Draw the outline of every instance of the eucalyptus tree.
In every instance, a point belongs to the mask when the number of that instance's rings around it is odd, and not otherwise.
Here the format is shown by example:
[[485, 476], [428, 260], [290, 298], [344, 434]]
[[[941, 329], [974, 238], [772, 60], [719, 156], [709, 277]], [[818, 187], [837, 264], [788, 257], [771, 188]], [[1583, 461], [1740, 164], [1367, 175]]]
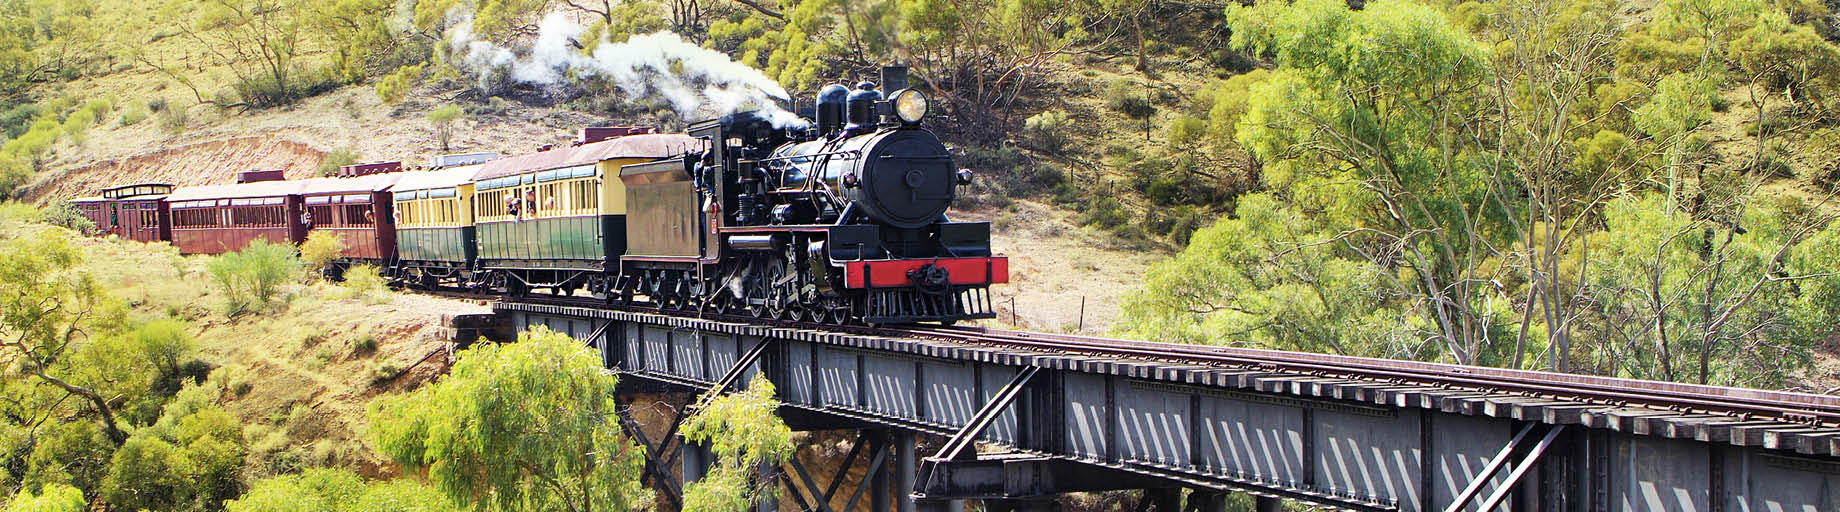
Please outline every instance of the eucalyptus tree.
[[371, 404], [369, 433], [378, 452], [411, 469], [426, 470], [429, 480], [458, 504], [490, 510], [559, 510], [578, 512], [634, 510], [652, 502], [651, 494], [639, 482], [643, 450], [621, 432], [613, 393], [618, 378], [602, 369], [599, 358], [571, 337], [541, 328], [523, 333], [515, 344], [482, 344], [463, 352], [447, 377], [414, 392]]

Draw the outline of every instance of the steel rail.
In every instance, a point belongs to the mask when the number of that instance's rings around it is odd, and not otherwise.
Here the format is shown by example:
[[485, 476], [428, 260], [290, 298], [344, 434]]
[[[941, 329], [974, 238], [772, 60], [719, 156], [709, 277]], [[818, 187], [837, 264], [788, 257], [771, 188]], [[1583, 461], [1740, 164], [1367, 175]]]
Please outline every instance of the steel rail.
[[1242, 366], [1256, 366], [1369, 380], [1381, 376], [1385, 381], [1471, 388], [1481, 391], [1523, 392], [1556, 398], [1585, 400], [1613, 405], [1635, 404], [1684, 411], [1699, 411], [1761, 417], [1799, 423], [1840, 424], [1840, 397], [1799, 393], [1546, 372], [1454, 365], [1450, 364], [1244, 348], [1178, 344], [968, 327], [908, 327], [903, 330], [916, 335], [940, 336], [970, 342], [986, 341], [1047, 350], [1075, 351], [1128, 357]]
[[1262, 349], [1154, 342], [964, 326], [866, 326], [825, 324], [686, 310], [663, 310], [648, 304], [619, 305], [592, 298], [531, 295], [514, 301], [595, 308], [877, 336], [908, 336], [977, 344], [1017, 347], [1052, 353], [1076, 353], [1292, 373], [1303, 375], [1505, 393], [1616, 406], [1635, 405], [1684, 412], [1701, 412], [1814, 425], [1840, 426], [1840, 397], [1813, 394], [1536, 371]]

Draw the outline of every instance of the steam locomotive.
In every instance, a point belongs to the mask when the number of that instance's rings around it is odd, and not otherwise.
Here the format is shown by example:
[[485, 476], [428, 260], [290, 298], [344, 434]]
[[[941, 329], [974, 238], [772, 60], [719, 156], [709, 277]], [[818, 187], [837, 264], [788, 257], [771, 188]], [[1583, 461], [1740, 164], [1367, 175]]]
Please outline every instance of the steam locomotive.
[[[586, 292], [612, 303], [632, 304], [642, 298], [661, 310], [727, 313], [826, 323], [892, 324], [994, 318], [988, 287], [1008, 281], [1008, 258], [991, 254], [988, 223], [948, 220], [957, 187], [973, 179], [969, 170], [956, 170], [944, 144], [921, 124], [929, 109], [924, 93], [907, 87], [904, 68], [884, 68], [881, 88], [867, 81], [852, 89], [835, 84], [822, 88], [810, 120], [788, 123], [758, 112], [741, 112], [694, 124], [684, 134], [618, 133], [601, 141], [587, 133], [572, 147], [485, 161], [436, 162], [434, 171], [402, 172], [400, 163], [349, 165], [333, 177], [295, 181], [256, 179], [234, 185], [171, 188], [157, 183], [113, 187], [103, 197], [74, 200], [80, 211], [117, 235], [172, 241], [188, 254], [233, 251], [255, 239], [299, 244], [316, 231], [332, 231], [346, 243], [336, 268], [373, 264], [396, 283], [415, 288], [460, 287], [519, 297], [539, 292], [567, 295]], [[137, 208], [133, 227], [119, 221], [123, 207]]]

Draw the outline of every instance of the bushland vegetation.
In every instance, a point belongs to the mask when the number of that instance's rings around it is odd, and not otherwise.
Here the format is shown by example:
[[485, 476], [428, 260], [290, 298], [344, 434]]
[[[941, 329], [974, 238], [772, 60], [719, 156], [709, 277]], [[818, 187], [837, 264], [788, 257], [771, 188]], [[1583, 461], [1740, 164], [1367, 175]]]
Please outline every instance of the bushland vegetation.
[[[607, 3], [542, 0], [263, 0], [163, 4], [145, 14], [117, 0], [21, 3], [1, 13], [0, 82], [0, 194], [27, 182], [58, 150], [83, 144], [87, 127], [147, 114], [175, 133], [200, 122], [188, 112], [280, 108], [336, 86], [368, 87], [387, 104], [457, 105], [462, 115], [501, 112], [511, 100], [588, 110], [638, 122], [671, 121], [659, 102], [629, 101], [614, 79], [564, 72], [551, 91], [518, 84], [510, 63], [468, 61], [464, 42], [527, 49], [548, 14], [563, 13], [586, 25], [567, 51], [588, 55], [599, 44], [663, 30], [749, 65], [805, 98], [826, 82], [871, 79], [880, 63], [907, 62], [936, 106], [928, 123], [953, 142], [960, 164], [980, 172], [964, 196], [1000, 220], [1016, 200], [1058, 204], [1094, 233], [1173, 255], [1124, 306], [1123, 335], [1725, 384], [1798, 387], [1835, 318], [1831, 220], [1840, 141], [1834, 109], [1840, 35], [1829, 3], [1746, 0], [1663, 0], [1651, 6], [1606, 0], [1538, 0], [1515, 3], [1445, 0], [1200, 2], [1153, 0], [634, 1]], [[131, 70], [154, 73], [173, 86], [149, 98], [92, 98], [57, 87], [60, 80], [110, 76]], [[460, 114], [421, 115], [442, 141]]]
[[[1259, 174], [1253, 191], [1235, 197], [1231, 214], [1197, 231], [1184, 251], [1151, 271], [1144, 288], [1129, 299], [1119, 332], [1133, 336], [1745, 386], [1794, 387], [1804, 382], [1818, 343], [1834, 335], [1839, 277], [1831, 185], [1784, 179], [1828, 165], [1803, 160], [1820, 154], [1834, 116], [1829, 106], [1840, 56], [1822, 6], [1738, 0], [1663, 0], [1644, 23], [1625, 18], [1616, 2], [1555, 0], [1500, 4], [1469, 2], [1448, 6], [1401, 1], [1371, 2], [1357, 10], [1335, 1], [1297, 0], [1225, 8], [1232, 47], [1270, 67], [1222, 81], [1200, 138], [1241, 154]], [[1172, 124], [1170, 138], [1188, 138], [1191, 129]]]
[[[268, 366], [266, 374], [206, 353], [202, 345], [247, 349], [251, 340], [213, 340], [227, 324], [250, 323], [259, 335], [258, 358], [282, 357], [288, 351], [312, 356], [306, 366], [344, 358], [377, 358], [382, 332], [337, 333], [284, 327], [307, 312], [361, 292], [365, 303], [390, 292], [377, 280], [357, 286], [310, 283], [292, 250], [261, 249], [212, 257], [181, 257], [168, 246], [92, 238], [45, 222], [46, 212], [16, 203], [0, 203], [0, 339], [0, 460], [0, 502], [9, 510], [45, 511], [116, 510], [266, 511], [640, 509], [653, 501], [638, 479], [640, 453], [614, 420], [613, 376], [602, 372], [598, 357], [571, 338], [546, 331], [526, 333], [517, 344], [484, 344], [460, 353], [451, 374], [404, 396], [391, 393], [385, 379], [357, 376], [377, 398], [350, 421], [369, 424], [370, 442], [352, 445], [364, 455], [329, 450], [328, 440], [296, 437], [325, 427], [326, 419], [304, 403], [251, 411], [241, 401], [275, 374], [312, 369]], [[739, 512], [734, 500], [769, 499], [770, 490], [752, 488], [747, 472], [790, 451], [790, 432], [775, 416], [771, 385], [761, 380], [740, 394], [716, 398], [692, 420], [696, 434], [716, 447], [728, 477], [696, 485], [698, 510]], [[196, 286], [226, 260], [235, 272], [286, 270], [261, 302], [256, 277], [241, 277], [220, 288]], [[359, 476], [398, 473], [379, 469], [390, 460], [418, 470], [394, 479]], [[265, 314], [241, 315], [221, 308], [232, 296]], [[383, 362], [378, 373], [397, 373]]]

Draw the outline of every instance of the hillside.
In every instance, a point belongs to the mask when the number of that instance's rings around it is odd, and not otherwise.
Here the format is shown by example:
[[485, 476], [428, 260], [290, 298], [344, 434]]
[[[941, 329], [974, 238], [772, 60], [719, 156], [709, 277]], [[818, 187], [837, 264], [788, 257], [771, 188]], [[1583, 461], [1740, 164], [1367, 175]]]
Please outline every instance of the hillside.
[[[881, 63], [903, 62], [934, 103], [929, 123], [982, 178], [968, 189], [958, 216], [992, 220], [1000, 249], [1018, 258], [1017, 281], [995, 297], [1023, 326], [1162, 339], [1767, 386], [1791, 386], [1828, 338], [1823, 258], [1839, 176], [1840, 32], [1831, 6], [1739, 0], [1557, 0], [1528, 3], [1303, 0], [1259, 3], [1059, 2], [937, 4], [908, 1], [683, 4], [645, 0], [613, 6], [539, 0], [355, 0], [324, 7], [292, 0], [253, 10], [243, 1], [149, 5], [97, 0], [93, 3], [33, 7], [15, 18], [43, 20], [21, 57], [35, 71], [0, 77], [11, 106], [0, 118], [12, 139], [0, 147], [0, 189], [25, 176], [23, 197], [45, 203], [120, 178], [202, 183], [241, 167], [280, 166], [301, 177], [323, 161], [418, 160], [440, 151], [432, 113], [460, 109], [453, 151], [527, 152], [591, 123], [681, 127], [684, 121], [809, 96], [826, 83], [873, 80]], [[121, 22], [117, 31], [57, 22], [86, 17]], [[1674, 260], [1645, 263], [1638, 255], [1657, 247]]]
[[[448, 343], [441, 339], [444, 315], [487, 312], [481, 302], [351, 289], [322, 282], [283, 284], [273, 310], [247, 314], [226, 313], [226, 294], [210, 275], [207, 257], [182, 257], [171, 247], [119, 240], [88, 238], [32, 221], [19, 207], [0, 210], [0, 244], [52, 237], [68, 241], [76, 252], [78, 269], [106, 286], [102, 291], [121, 306], [122, 321], [136, 326], [176, 321], [181, 330], [170, 354], [201, 381], [186, 385], [200, 389], [210, 403], [233, 416], [243, 459], [231, 467], [245, 481], [322, 466], [349, 467], [371, 477], [392, 477], [398, 471], [366, 446], [365, 405], [375, 397], [412, 390], [446, 371]], [[161, 390], [156, 378], [154, 397], [126, 394], [117, 397], [121, 415], [151, 423], [142, 401], [169, 399], [177, 389]], [[100, 469], [71, 453], [65, 472], [87, 485], [97, 484]], [[131, 373], [113, 377], [124, 392], [144, 385], [148, 375]], [[74, 370], [93, 373], [141, 371], [141, 367], [118, 361], [122, 368]], [[116, 343], [101, 332], [93, 332], [87, 343]], [[28, 398], [30, 387], [8, 387], [10, 396]], [[28, 481], [43, 481], [37, 469], [21, 474]], [[93, 424], [77, 420], [51, 429]], [[135, 351], [124, 350], [112, 357], [132, 358]], [[96, 379], [86, 376], [72, 380], [82, 385]], [[78, 446], [63, 446], [63, 450], [85, 450]], [[151, 414], [160, 415], [157, 400]]]

